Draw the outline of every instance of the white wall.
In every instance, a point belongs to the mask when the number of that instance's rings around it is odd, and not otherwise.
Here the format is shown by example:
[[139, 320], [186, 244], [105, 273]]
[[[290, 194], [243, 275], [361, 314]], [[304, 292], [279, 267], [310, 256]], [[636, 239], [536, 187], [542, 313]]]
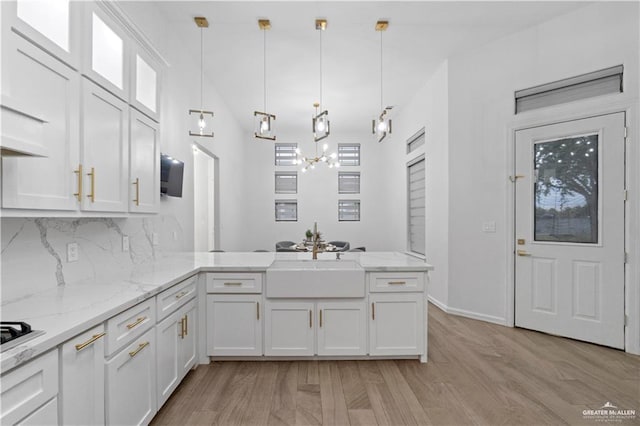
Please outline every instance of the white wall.
[[[441, 306], [446, 306], [448, 302], [449, 248], [448, 226], [449, 222], [449, 171], [448, 138], [449, 126], [448, 91], [448, 62], [444, 61], [437, 69], [425, 85], [417, 91], [415, 97], [398, 112], [397, 118], [394, 122], [394, 141], [388, 154], [394, 166], [394, 171], [388, 192], [390, 204], [401, 206], [394, 214], [392, 237], [395, 245], [406, 249], [407, 243], [407, 224], [406, 165], [410, 160], [425, 154], [426, 165], [426, 214], [426, 260], [436, 268], [430, 273], [429, 296], [433, 302]], [[425, 145], [409, 154], [406, 153], [406, 141], [422, 127], [425, 127]]]
[[[326, 240], [348, 240], [352, 247], [364, 246], [369, 250], [392, 250], [401, 249], [396, 245], [389, 244], [388, 231], [391, 207], [387, 202], [386, 184], [391, 172], [385, 165], [384, 145], [365, 135], [355, 137], [333, 132], [328, 138], [320, 142], [319, 151], [324, 141], [329, 144], [329, 152], [337, 152], [337, 143], [361, 143], [361, 166], [330, 168], [323, 164], [305, 173], [300, 172], [300, 167], [274, 166], [274, 142], [251, 138], [246, 142], [245, 187], [247, 222], [244, 234], [245, 240], [242, 247], [246, 250], [263, 249], [273, 250], [276, 242], [282, 240], [303, 241], [305, 230], [313, 228], [314, 221], [318, 223], [318, 229]], [[298, 171], [298, 194], [275, 194], [275, 180], [274, 175], [275, 171]], [[361, 194], [338, 194], [338, 171], [361, 171]], [[275, 222], [275, 199], [298, 199], [298, 222]], [[361, 199], [361, 220], [357, 222], [338, 222], [338, 199]], [[277, 143], [297, 143], [303, 154], [309, 156], [315, 152], [311, 131], [297, 135], [277, 134]], [[331, 116], [332, 130], [339, 118]]]
[[[507, 227], [512, 212], [508, 211], [510, 184], [507, 178], [511, 173], [509, 169], [509, 128], [520, 118], [513, 115], [513, 92], [517, 90], [619, 64], [625, 65], [625, 96], [638, 101], [638, 4], [604, 2], [580, 9], [456, 57], [449, 58], [449, 181], [450, 185], [449, 248], [449, 284], [448, 305], [454, 311], [498, 322], [505, 322], [508, 317], [507, 286], [512, 286], [507, 273], [511, 256], [509, 243], [513, 231]], [[496, 221], [496, 233], [482, 233], [483, 221]], [[636, 159], [629, 167], [636, 169], [640, 166]]]

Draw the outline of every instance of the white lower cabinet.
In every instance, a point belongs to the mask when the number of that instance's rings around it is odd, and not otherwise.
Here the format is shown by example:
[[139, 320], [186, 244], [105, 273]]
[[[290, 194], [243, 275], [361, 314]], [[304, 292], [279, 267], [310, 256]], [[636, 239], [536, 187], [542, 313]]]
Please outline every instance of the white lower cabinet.
[[196, 358], [196, 338], [197, 330], [196, 325], [197, 311], [196, 300], [191, 301], [156, 325], [157, 341], [157, 390], [158, 408], [164, 404], [190, 369], [194, 366]]
[[258, 294], [207, 294], [207, 355], [212, 356], [257, 356], [262, 355], [262, 319], [261, 306], [262, 296]]
[[422, 355], [424, 351], [424, 339], [425, 325], [424, 308], [425, 302], [423, 293], [370, 293], [369, 298], [370, 305], [369, 309], [370, 313], [369, 317], [370, 355]]
[[61, 424], [68, 425], [97, 425], [104, 424], [105, 371], [104, 366], [104, 326], [100, 325], [79, 335], [63, 344], [61, 348], [61, 385], [60, 390], [62, 395]]
[[366, 306], [364, 301], [317, 301], [318, 318], [317, 339], [317, 355], [367, 355], [367, 339]]
[[54, 425], [59, 424], [57, 404], [57, 399], [59, 383], [58, 378], [58, 350], [54, 349], [5, 374], [0, 377], [2, 397], [0, 411], [0, 424], [4, 425], [25, 424]]
[[110, 425], [135, 425], [149, 423], [157, 411], [156, 386], [155, 329], [150, 329], [111, 358], [106, 364], [106, 423]]
[[267, 300], [265, 307], [265, 355], [295, 356], [322, 355], [335, 355], [354, 356], [366, 354], [366, 309], [365, 302], [360, 300], [352, 301], [348, 300], [340, 301], [293, 301]]

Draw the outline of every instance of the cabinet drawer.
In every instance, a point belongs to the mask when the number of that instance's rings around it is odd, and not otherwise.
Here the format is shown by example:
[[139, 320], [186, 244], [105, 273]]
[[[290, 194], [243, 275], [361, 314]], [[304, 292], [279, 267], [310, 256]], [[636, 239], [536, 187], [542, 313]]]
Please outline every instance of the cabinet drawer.
[[370, 292], [422, 292], [425, 286], [424, 283], [424, 273], [420, 272], [382, 272], [378, 273], [369, 273], [369, 288]]
[[0, 424], [14, 424], [23, 419], [28, 415], [41, 407], [58, 393], [58, 350], [53, 350], [2, 376], [2, 405], [0, 415]]
[[107, 339], [105, 343], [105, 355], [108, 356], [114, 353], [120, 348], [152, 327], [155, 323], [155, 315], [156, 311], [155, 304], [155, 298], [151, 298], [113, 317], [107, 321]]
[[197, 294], [197, 275], [177, 284], [161, 293], [157, 297], [157, 322], [161, 321], [174, 311], [191, 299]]
[[229, 273], [227, 274], [211, 273], [206, 274], [206, 283], [207, 293], [262, 293], [262, 273]]

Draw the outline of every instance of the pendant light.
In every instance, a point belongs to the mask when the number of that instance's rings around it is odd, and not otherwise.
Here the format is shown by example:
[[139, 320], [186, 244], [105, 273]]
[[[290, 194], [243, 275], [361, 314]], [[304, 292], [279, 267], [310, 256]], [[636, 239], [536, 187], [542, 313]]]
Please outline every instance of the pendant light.
[[189, 136], [208, 137], [213, 138], [214, 134], [213, 131], [206, 130], [211, 128], [211, 122], [214, 115], [213, 112], [204, 110], [203, 105], [203, 29], [209, 26], [207, 19], [204, 17], [195, 17], [194, 19], [196, 26], [200, 28], [200, 105], [200, 109], [189, 109], [189, 115], [192, 122], [190, 127]]
[[[322, 34], [325, 29], [326, 31], [327, 23], [326, 19], [316, 19], [315, 23], [315, 27], [319, 32], [319, 89], [320, 101], [318, 105], [314, 104], [315, 112], [312, 121], [312, 126], [314, 138], [314, 141], [317, 142], [324, 139], [330, 135], [330, 124], [327, 110], [323, 111], [322, 98]], [[321, 112], [318, 114], [318, 106]]]
[[[314, 140], [315, 150], [315, 154], [311, 157], [303, 156], [300, 149], [297, 147], [295, 151], [296, 155], [296, 163], [303, 166], [301, 170], [303, 173], [310, 169], [315, 169], [315, 165], [319, 163], [325, 163], [329, 168], [340, 167], [340, 163], [336, 160], [338, 155], [334, 152], [330, 154], [327, 153], [328, 148], [328, 144], [324, 143], [322, 147], [322, 152], [318, 153], [318, 144], [317, 140]], [[315, 113], [316, 111], [316, 117], [318, 116], [317, 112], [320, 105], [319, 103], [314, 103]]]
[[389, 23], [388, 21], [377, 21], [375, 28], [376, 31], [380, 32], [380, 107], [381, 113], [377, 119], [372, 120], [372, 133], [377, 136], [379, 142], [381, 142], [387, 135], [392, 133], [392, 121], [388, 114], [392, 107], [388, 106], [383, 108], [383, 53], [382, 38], [383, 32], [387, 30]]
[[266, 78], [266, 31], [271, 29], [270, 21], [266, 19], [260, 19], [258, 22], [259, 27], [263, 32], [263, 92], [264, 96], [263, 101], [263, 112], [258, 111], [254, 111], [255, 127], [254, 137], [259, 139], [276, 140], [274, 129], [274, 121], [277, 119], [275, 115], [267, 113]]

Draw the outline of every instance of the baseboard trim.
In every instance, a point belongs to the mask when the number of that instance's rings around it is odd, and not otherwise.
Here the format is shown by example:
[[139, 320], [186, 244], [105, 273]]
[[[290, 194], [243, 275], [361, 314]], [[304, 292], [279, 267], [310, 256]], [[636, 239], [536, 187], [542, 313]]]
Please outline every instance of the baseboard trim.
[[446, 313], [473, 319], [510, 327], [505, 318], [498, 317], [479, 313], [462, 309], [452, 308], [431, 296], [428, 296], [428, 300], [433, 304]]

